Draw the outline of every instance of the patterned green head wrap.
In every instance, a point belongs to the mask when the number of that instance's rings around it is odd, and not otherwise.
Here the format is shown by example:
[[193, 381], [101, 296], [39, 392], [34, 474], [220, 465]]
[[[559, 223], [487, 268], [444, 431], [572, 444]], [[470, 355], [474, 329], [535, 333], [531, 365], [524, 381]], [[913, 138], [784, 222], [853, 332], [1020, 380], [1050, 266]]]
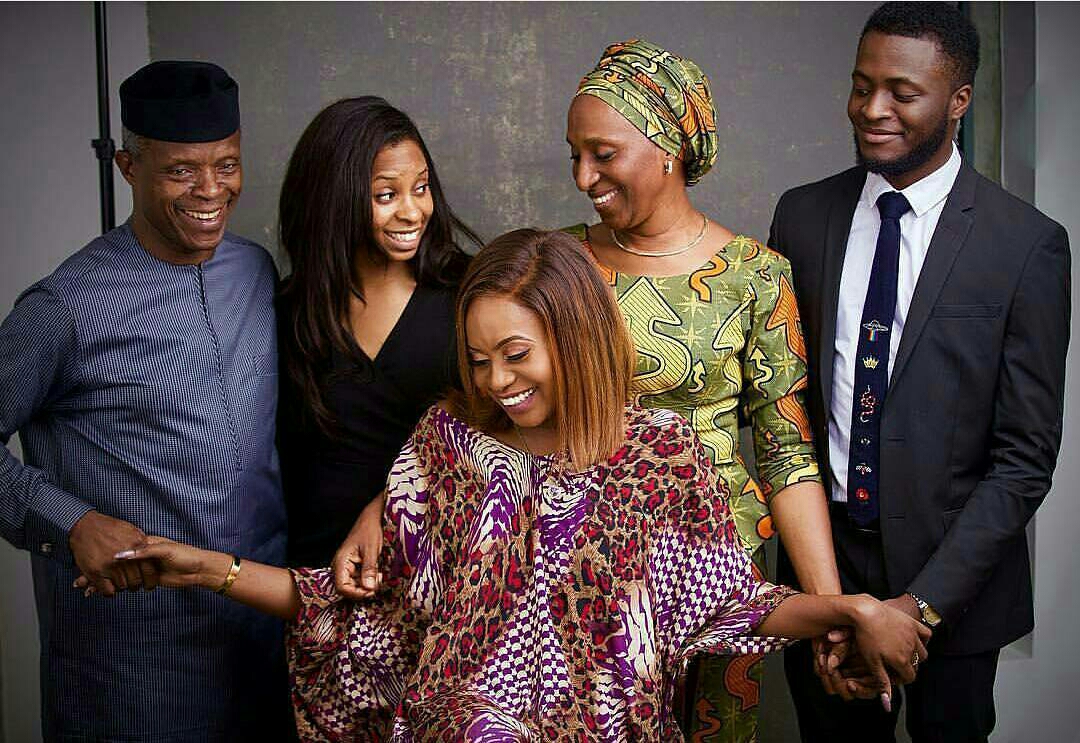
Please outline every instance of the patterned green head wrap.
[[576, 95], [588, 94], [599, 98], [621, 114], [656, 145], [683, 161], [688, 186], [694, 185], [715, 163], [718, 146], [714, 108], [708, 79], [697, 65], [644, 40], [635, 39], [608, 46], [595, 68], [582, 79]]

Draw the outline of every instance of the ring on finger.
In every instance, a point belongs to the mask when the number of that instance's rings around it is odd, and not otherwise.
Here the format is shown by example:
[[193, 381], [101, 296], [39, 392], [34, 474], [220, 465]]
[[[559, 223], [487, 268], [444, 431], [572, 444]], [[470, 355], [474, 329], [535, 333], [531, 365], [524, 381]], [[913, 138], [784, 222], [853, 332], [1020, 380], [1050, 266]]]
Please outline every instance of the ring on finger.
[[912, 667], [917, 670], [918, 666], [920, 662], [920, 658], [917, 652], [913, 652], [913, 654], [910, 662]]

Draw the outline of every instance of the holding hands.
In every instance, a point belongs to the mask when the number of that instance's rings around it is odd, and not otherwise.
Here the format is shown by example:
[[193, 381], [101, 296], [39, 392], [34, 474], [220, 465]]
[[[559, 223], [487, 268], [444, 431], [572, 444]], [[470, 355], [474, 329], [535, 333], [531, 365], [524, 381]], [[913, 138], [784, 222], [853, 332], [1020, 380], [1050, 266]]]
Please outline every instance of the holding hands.
[[[117, 590], [152, 589], [159, 585], [176, 588], [202, 587], [212, 590], [229, 588], [239, 571], [232, 555], [198, 548], [157, 536], [149, 536], [130, 524], [90, 511], [71, 533], [72, 550], [82, 573], [73, 585], [89, 595], [96, 592], [112, 597]], [[367, 599], [375, 594], [382, 582], [377, 566], [382, 544], [382, 520], [384, 494], [380, 494], [363, 511], [332, 561], [336, 588], [343, 597], [353, 600]], [[296, 613], [291, 579], [286, 570], [244, 560], [245, 578], [239, 592], [230, 590], [230, 597], [275, 615], [290, 619]]]
[[822, 595], [800, 594], [786, 599], [756, 628], [757, 634], [795, 638], [819, 638], [815, 644], [820, 651], [815, 661], [826, 689], [845, 695], [872, 698], [879, 695], [887, 709], [891, 706], [893, 678], [905, 684], [915, 679], [915, 665], [927, 657], [926, 643], [930, 637], [930, 630], [914, 618], [868, 595]]
[[[114, 559], [128, 567], [151, 565], [156, 569], [157, 585], [175, 588], [203, 588], [225, 594], [231, 599], [282, 619], [293, 620], [299, 610], [300, 602], [291, 574], [287, 569], [246, 560], [241, 561], [233, 555], [199, 548], [156, 536], [148, 536], [138, 546], [116, 552]], [[86, 576], [80, 576], [75, 587], [84, 587], [89, 584]]]
[[853, 633], [849, 628], [835, 629], [814, 641], [814, 669], [828, 693], [841, 696], [845, 701], [880, 697], [886, 710], [891, 710], [892, 683], [908, 684], [915, 680], [919, 663], [928, 659], [927, 645], [932, 631], [916, 619], [898, 603], [901, 599], [892, 599], [884, 602], [873, 601], [860, 609]]
[[[130, 541], [121, 549], [109, 555], [110, 561], [116, 564], [121, 573], [152, 573], [154, 577], [153, 584], [148, 584], [145, 580], [141, 585], [148, 590], [160, 585], [165, 587], [184, 588], [199, 586], [216, 587], [222, 585], [232, 563], [232, 556], [222, 553], [205, 550], [173, 541], [162, 537], [145, 535], [132, 546]], [[75, 582], [75, 587], [90, 590], [92, 582], [85, 571]], [[137, 589], [139, 584], [129, 584], [125, 587], [131, 590]]]
[[107, 597], [113, 597], [118, 590], [145, 588], [150, 591], [159, 584], [157, 573], [152, 563], [129, 564], [118, 562], [115, 555], [119, 552], [141, 543], [147, 538], [142, 530], [128, 522], [91, 510], [82, 516], [69, 531], [69, 547], [81, 575], [75, 587], [86, 589], [88, 595], [97, 592]]

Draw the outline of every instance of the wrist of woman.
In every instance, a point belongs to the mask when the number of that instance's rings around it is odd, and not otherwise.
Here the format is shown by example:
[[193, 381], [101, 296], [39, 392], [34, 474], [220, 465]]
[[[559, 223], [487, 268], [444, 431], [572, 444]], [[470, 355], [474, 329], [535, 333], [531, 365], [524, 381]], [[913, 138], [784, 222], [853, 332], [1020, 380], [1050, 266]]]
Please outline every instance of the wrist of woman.
[[863, 594], [855, 595], [845, 594], [841, 595], [819, 596], [818, 598], [827, 600], [831, 606], [832, 612], [839, 619], [833, 620], [837, 626], [845, 626], [856, 627], [868, 617], [871, 610], [872, 598], [868, 603], [866, 599], [871, 598]]
[[848, 618], [848, 622], [851, 626], [858, 627], [872, 621], [878, 614], [883, 605], [868, 594], [855, 595], [838, 597], [844, 600], [846, 614]]
[[209, 590], [218, 591], [224, 585], [231, 571], [234, 559], [232, 555], [225, 553], [210, 551], [204, 551], [200, 561], [202, 566], [196, 576], [195, 585]]

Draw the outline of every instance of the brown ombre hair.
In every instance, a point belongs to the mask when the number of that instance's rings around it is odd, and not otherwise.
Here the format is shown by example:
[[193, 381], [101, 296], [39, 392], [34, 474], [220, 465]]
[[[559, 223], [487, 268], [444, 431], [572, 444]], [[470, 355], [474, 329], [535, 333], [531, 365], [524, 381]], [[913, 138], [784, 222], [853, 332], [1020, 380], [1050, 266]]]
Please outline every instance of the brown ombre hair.
[[570, 453], [571, 462], [579, 469], [609, 458], [625, 438], [625, 411], [634, 364], [634, 351], [614, 296], [578, 240], [565, 233], [520, 229], [495, 238], [475, 256], [460, 285], [456, 315], [458, 360], [465, 398], [455, 404], [456, 411], [473, 425], [488, 432], [505, 430], [513, 424], [505, 412], [473, 383], [464, 320], [473, 301], [482, 296], [504, 296], [535, 313], [541, 321], [552, 358], [557, 430]]

